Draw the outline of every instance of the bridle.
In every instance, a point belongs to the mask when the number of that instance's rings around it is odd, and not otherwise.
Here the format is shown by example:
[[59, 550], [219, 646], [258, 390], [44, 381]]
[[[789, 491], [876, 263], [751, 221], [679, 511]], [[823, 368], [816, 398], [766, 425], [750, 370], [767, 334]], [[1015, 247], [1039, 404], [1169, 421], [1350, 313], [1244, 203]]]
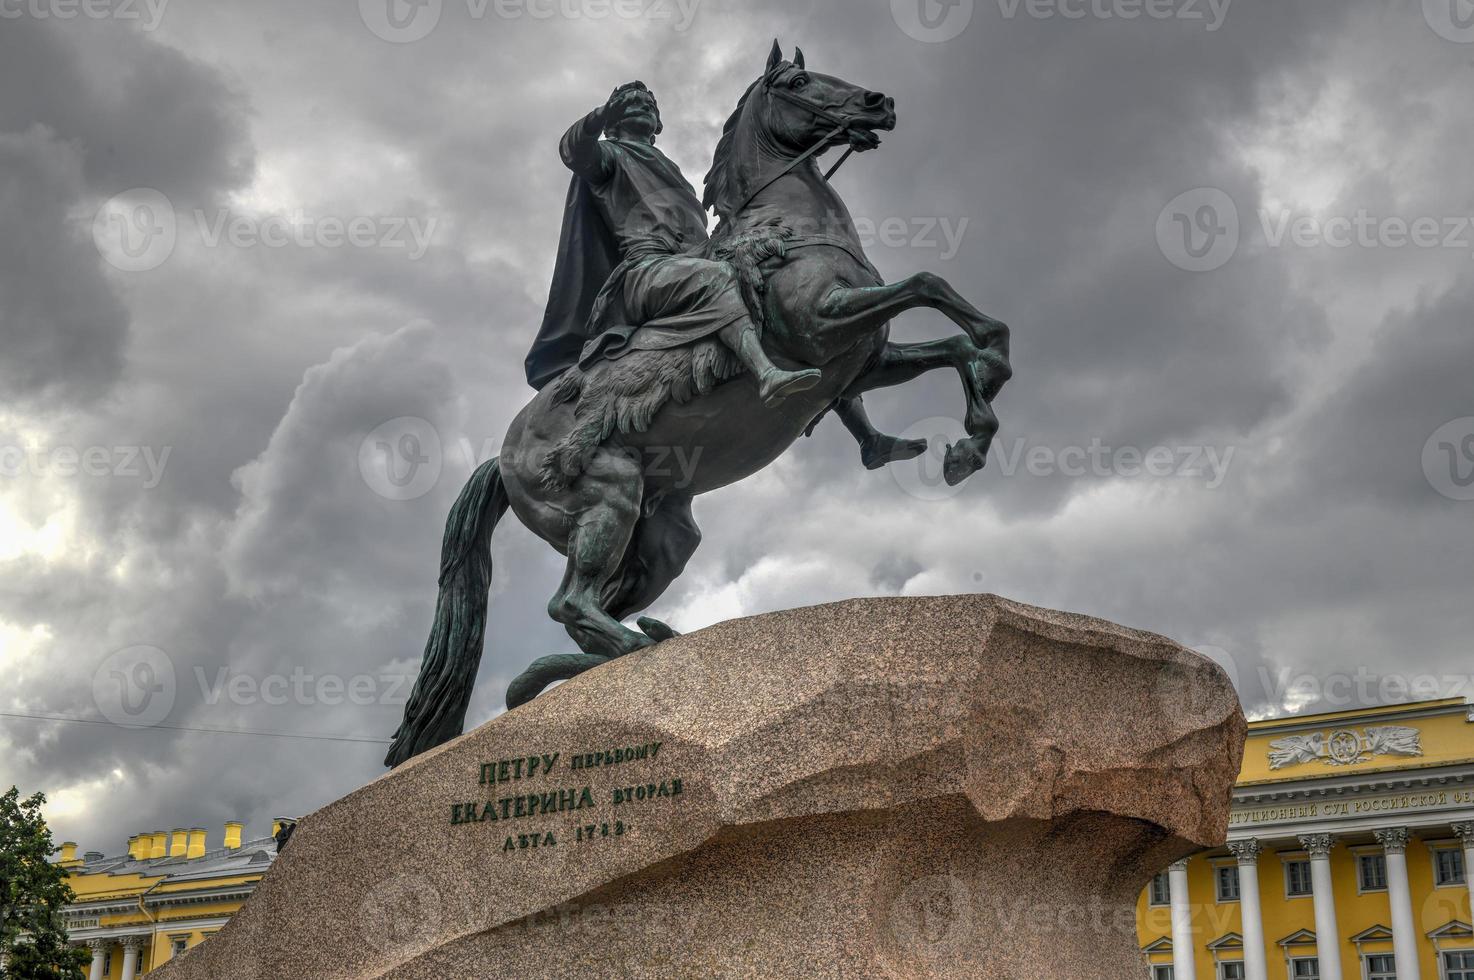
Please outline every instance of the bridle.
[[[744, 211], [760, 193], [804, 162], [824, 150], [833, 138], [853, 128], [852, 121], [844, 118], [826, 108], [790, 90], [774, 86], [773, 81], [777, 74], [771, 74], [762, 82], [765, 92], [809, 112], [821, 120], [834, 124], [833, 128], [781, 170], [758, 185], [731, 213], [734, 219]], [[855, 147], [851, 144], [840, 158], [823, 176], [827, 182], [855, 151]]]

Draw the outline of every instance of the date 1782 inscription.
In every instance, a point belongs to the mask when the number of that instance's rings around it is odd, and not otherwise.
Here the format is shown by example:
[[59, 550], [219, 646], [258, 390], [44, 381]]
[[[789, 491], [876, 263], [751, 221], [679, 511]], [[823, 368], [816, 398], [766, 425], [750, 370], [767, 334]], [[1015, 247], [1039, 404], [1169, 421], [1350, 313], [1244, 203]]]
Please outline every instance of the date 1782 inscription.
[[[559, 752], [529, 755], [483, 763], [479, 768], [478, 786], [506, 788], [506, 795], [455, 803], [450, 806], [450, 822], [453, 826], [517, 821], [579, 813], [574, 824], [559, 820], [559, 826], [535, 828], [519, 825], [505, 836], [501, 849], [505, 854], [559, 846], [560, 841], [577, 843], [622, 837], [631, 830], [630, 816], [639, 812], [639, 808], [623, 809], [614, 814], [582, 811], [677, 800], [685, 790], [680, 777], [601, 788], [577, 784], [576, 774], [633, 763], [658, 760], [662, 743], [653, 741], [642, 745], [566, 755]], [[563, 785], [549, 784], [561, 779]]]

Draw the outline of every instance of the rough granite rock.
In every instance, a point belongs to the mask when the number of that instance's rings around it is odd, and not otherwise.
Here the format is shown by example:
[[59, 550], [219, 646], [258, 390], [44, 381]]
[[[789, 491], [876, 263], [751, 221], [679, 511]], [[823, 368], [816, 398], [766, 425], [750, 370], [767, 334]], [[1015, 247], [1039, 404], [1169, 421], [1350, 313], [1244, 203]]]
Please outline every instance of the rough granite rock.
[[1178, 858], [1223, 840], [1246, 727], [1232, 686], [1217, 665], [1163, 637], [986, 595], [855, 600], [725, 622], [600, 667], [430, 752], [305, 818], [256, 893], [218, 935], [152, 975], [159, 980], [518, 977], [739, 978], [989, 978], [995, 980], [1138, 980], [1147, 973], [1135, 931], [1135, 901], [1152, 874]]

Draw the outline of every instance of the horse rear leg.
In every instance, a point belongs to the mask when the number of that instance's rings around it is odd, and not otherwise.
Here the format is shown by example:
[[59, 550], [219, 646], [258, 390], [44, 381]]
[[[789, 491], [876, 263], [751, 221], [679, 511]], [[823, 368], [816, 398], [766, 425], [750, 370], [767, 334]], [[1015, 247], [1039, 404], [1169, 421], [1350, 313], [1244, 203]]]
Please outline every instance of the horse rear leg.
[[653, 640], [622, 625], [606, 610], [604, 597], [619, 574], [640, 516], [644, 481], [638, 464], [619, 451], [600, 451], [573, 487], [573, 526], [568, 539], [568, 562], [563, 582], [548, 606], [551, 617], [563, 625], [586, 654], [613, 658], [653, 644]]
[[[690, 496], [667, 496], [638, 522], [622, 573], [606, 604], [612, 616], [622, 620], [639, 612], [654, 603], [679, 576], [701, 541], [701, 533], [692, 513]], [[674, 631], [657, 620], [641, 619], [640, 624], [645, 633], [659, 639], [674, 635]]]

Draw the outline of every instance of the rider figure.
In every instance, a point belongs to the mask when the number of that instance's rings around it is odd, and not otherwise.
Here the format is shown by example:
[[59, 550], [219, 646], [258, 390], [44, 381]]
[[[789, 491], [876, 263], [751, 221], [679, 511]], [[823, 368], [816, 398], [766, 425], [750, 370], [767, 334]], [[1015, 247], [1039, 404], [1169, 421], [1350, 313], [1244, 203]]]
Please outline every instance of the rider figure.
[[[695, 254], [707, 241], [705, 210], [678, 167], [653, 144], [662, 127], [656, 98], [640, 80], [617, 87], [605, 104], [574, 124], [561, 139], [560, 155], [574, 175], [569, 189], [557, 261], [543, 324], [526, 360], [528, 382], [539, 390], [575, 363], [586, 366], [601, 356], [617, 356], [628, 350], [677, 347], [714, 333], [756, 377], [763, 402], [770, 405], [820, 382], [819, 370], [784, 371], [773, 364], [762, 347], [759, 331], [743, 301], [733, 267]], [[884, 435], [871, 426], [859, 396], [838, 399], [833, 408], [859, 444], [867, 468], [918, 455], [927, 447], [924, 440], [904, 440]]]
[[[575, 124], [563, 138], [560, 149], [564, 163], [581, 179], [620, 259], [592, 309], [587, 331], [594, 336], [580, 358], [585, 363], [599, 355], [615, 356], [627, 349], [659, 349], [683, 345], [713, 334], [732, 351], [757, 380], [762, 401], [771, 407], [792, 393], [815, 386], [823, 377], [818, 369], [784, 370], [773, 364], [761, 344], [759, 330], [743, 300], [735, 270], [729, 264], [692, 254], [707, 242], [704, 208], [677, 166], [653, 145], [662, 127], [655, 98], [641, 81], [617, 87], [606, 104]], [[557, 274], [550, 307], [558, 302]], [[529, 369], [540, 348], [536, 345], [529, 359]]]

